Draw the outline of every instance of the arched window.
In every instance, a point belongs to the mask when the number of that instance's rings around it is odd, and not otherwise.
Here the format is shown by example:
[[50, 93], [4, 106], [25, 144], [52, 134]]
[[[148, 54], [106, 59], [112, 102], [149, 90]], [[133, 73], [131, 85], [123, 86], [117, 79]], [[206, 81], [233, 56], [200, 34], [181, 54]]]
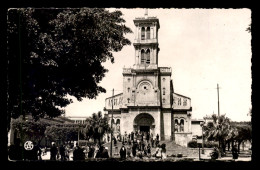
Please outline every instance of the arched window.
[[141, 64], [144, 64], [145, 62], [145, 52], [143, 48], [141, 51]]
[[128, 86], [128, 92], [130, 92], [130, 88]]
[[144, 40], [145, 38], [145, 28], [143, 26], [141, 29], [141, 40]]
[[128, 100], [128, 103], [130, 103], [130, 98], [126, 99]]
[[167, 79], [163, 78], [163, 82], [165, 82], [165, 80]]
[[184, 121], [185, 120], [181, 119], [180, 124], [180, 131], [183, 132], [184, 132]]
[[146, 63], [149, 64], [150, 64], [150, 51], [151, 50], [147, 49], [146, 54]]
[[150, 27], [147, 27], [146, 38], [146, 39], [150, 39]]
[[164, 99], [163, 97], [162, 102], [165, 103], [165, 98]]
[[120, 131], [120, 119], [117, 119], [116, 124], [117, 129], [116, 129], [119, 133]]
[[178, 128], [179, 124], [178, 126], [178, 121], [179, 120], [175, 119], [175, 129], [174, 127], [175, 132], [178, 132]]
[[165, 88], [163, 88], [163, 95], [165, 95]]
[[130, 80], [132, 79], [128, 78], [128, 82], [130, 82]]

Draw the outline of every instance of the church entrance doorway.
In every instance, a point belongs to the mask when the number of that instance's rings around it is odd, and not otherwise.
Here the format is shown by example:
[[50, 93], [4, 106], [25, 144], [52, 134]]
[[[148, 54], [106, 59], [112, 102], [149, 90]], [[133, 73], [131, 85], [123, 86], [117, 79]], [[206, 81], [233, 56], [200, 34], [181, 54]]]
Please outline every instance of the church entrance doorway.
[[135, 117], [134, 122], [134, 131], [136, 131], [140, 130], [140, 131], [153, 133], [155, 126], [155, 122], [154, 117], [147, 113], [140, 113], [142, 114], [139, 114]]
[[140, 126], [140, 131], [143, 132], [150, 132], [150, 126]]

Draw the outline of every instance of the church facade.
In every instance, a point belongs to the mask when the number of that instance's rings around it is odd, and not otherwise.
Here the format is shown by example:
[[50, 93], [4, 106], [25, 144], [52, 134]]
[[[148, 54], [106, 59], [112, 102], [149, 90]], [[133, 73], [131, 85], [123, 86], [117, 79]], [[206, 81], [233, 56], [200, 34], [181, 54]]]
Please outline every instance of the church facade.
[[113, 118], [112, 122], [115, 135], [119, 133], [123, 135], [126, 131], [127, 135], [133, 131], [147, 131], [155, 135], [159, 134], [160, 140], [172, 140], [183, 146], [187, 146], [187, 143], [192, 139], [191, 124], [191, 114], [192, 110], [190, 98], [174, 92], [173, 82], [171, 78], [172, 72], [171, 67], [158, 67], [158, 54], [160, 50], [158, 40], [158, 31], [160, 28], [159, 19], [155, 17], [148, 17], [147, 14], [143, 17], [137, 18], [134, 19], [135, 29], [135, 37], [133, 45], [135, 50], [134, 59], [135, 57], [135, 62], [132, 68], [123, 68], [123, 92], [114, 96], [106, 98], [104, 110], [111, 122], [113, 112]]

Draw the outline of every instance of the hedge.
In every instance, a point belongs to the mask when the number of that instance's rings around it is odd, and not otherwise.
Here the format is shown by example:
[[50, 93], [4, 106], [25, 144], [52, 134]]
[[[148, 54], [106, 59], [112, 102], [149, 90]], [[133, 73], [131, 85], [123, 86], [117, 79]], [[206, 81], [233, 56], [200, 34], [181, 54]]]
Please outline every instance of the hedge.
[[[202, 147], [202, 144], [201, 143], [197, 143], [197, 141], [192, 141], [188, 142], [188, 147], [193, 148], [197, 148]], [[218, 147], [218, 144], [214, 142], [209, 141], [205, 141], [204, 143], [204, 147], [207, 148], [209, 148]]]

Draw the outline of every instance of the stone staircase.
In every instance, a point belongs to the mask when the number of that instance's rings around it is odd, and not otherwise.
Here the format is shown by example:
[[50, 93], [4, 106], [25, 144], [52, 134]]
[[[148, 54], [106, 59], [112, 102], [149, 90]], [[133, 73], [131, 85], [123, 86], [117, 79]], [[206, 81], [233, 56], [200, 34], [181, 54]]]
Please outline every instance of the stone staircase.
[[[169, 156], [177, 156], [177, 154], [182, 154], [184, 158], [185, 157], [189, 156], [190, 157], [198, 157], [199, 152], [198, 149], [193, 149], [181, 146], [172, 141], [168, 141], [167, 140], [163, 141], [160, 141], [160, 144], [165, 143], [166, 145], [166, 154]], [[112, 145], [113, 157], [120, 157], [118, 153], [119, 153], [121, 146], [122, 148], [122, 144], [121, 142], [117, 142], [117, 151], [114, 144]], [[108, 147], [109, 155], [110, 153], [110, 143], [106, 143], [105, 146]], [[152, 154], [155, 153], [156, 148], [152, 148], [151, 151]], [[126, 147], [129, 145], [125, 145]]]

